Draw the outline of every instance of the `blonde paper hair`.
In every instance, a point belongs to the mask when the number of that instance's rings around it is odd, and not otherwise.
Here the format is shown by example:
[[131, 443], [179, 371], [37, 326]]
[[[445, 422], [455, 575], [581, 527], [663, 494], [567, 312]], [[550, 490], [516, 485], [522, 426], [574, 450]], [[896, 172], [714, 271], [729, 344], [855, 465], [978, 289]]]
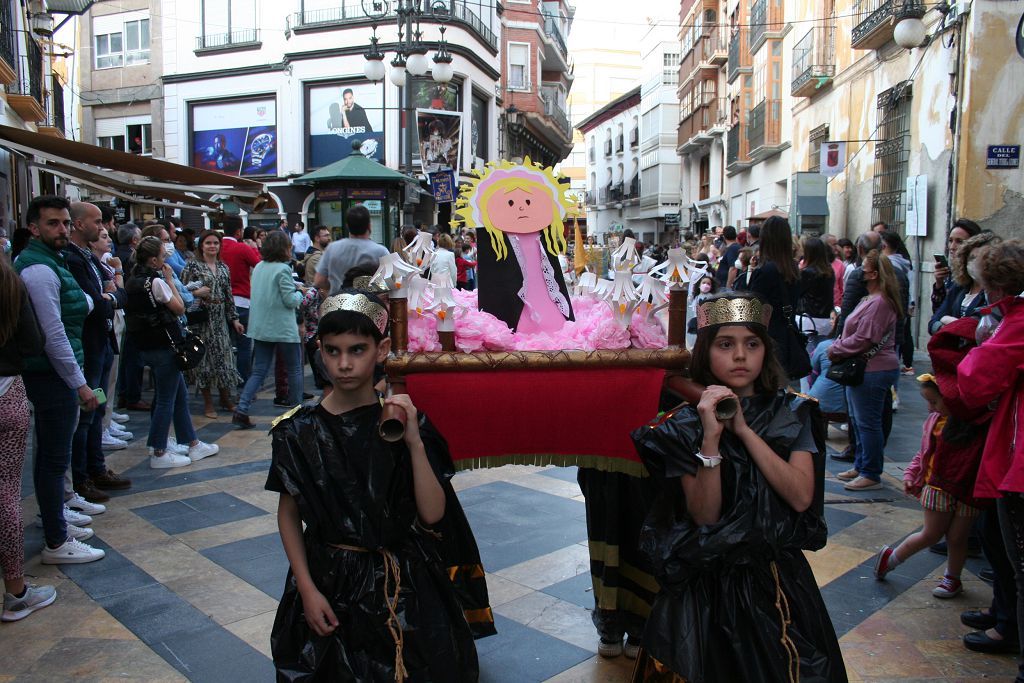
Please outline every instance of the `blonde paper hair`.
[[551, 224], [542, 231], [547, 251], [554, 256], [565, 253], [567, 246], [564, 234], [566, 217], [576, 212], [576, 202], [566, 195], [553, 168], [535, 164], [527, 157], [522, 164], [514, 164], [506, 160], [488, 164], [484, 171], [462, 188], [454, 213], [466, 228], [485, 227], [498, 261], [505, 259], [507, 255], [502, 227], [494, 225], [486, 209], [487, 203], [493, 195], [499, 192], [505, 193], [520, 189], [532, 192], [540, 191], [549, 195], [554, 207]]

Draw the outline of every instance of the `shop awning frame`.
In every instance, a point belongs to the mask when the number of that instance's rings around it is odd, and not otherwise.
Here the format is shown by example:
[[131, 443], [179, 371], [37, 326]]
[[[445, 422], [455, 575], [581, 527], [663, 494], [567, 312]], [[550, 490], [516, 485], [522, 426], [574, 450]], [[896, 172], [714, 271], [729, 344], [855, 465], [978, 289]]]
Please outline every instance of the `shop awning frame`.
[[[265, 191], [264, 185], [260, 182], [87, 144], [44, 135], [30, 131], [0, 125], [0, 145], [29, 157], [38, 157], [44, 162], [32, 161], [33, 166], [59, 176], [132, 201], [182, 208], [194, 208], [205, 211], [215, 210], [220, 206], [208, 198], [189, 195], [223, 195], [238, 199], [254, 199]], [[172, 200], [170, 204], [160, 200]]]

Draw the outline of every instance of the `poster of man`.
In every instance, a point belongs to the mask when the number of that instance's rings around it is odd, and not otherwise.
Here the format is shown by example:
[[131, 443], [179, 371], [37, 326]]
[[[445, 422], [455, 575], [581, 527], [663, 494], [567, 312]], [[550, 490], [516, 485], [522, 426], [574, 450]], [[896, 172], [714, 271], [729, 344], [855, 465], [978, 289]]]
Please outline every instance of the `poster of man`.
[[353, 154], [353, 141], [359, 141], [358, 154], [384, 162], [384, 144], [382, 99], [383, 93], [379, 85], [368, 83], [337, 82], [311, 84], [307, 86], [307, 124], [309, 132], [306, 168], [320, 168]]
[[416, 113], [420, 158], [423, 172], [427, 174], [446, 169], [458, 170], [460, 166], [461, 131], [462, 113], [425, 109], [418, 109]]
[[272, 99], [198, 104], [191, 106], [192, 147], [192, 166], [236, 176], [273, 176], [277, 174], [276, 151], [276, 102]]

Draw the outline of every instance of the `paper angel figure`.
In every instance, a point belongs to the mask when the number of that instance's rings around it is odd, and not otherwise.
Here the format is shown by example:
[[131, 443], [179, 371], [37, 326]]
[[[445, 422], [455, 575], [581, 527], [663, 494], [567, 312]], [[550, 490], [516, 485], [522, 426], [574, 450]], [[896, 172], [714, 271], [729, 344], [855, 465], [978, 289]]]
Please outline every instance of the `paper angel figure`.
[[626, 237], [618, 248], [611, 254], [612, 266], [612, 271], [625, 270], [632, 270], [638, 263], [636, 248], [636, 240], [633, 238]]
[[614, 273], [615, 278], [602, 298], [609, 303], [616, 322], [622, 327], [628, 327], [632, 314], [639, 302], [638, 294], [632, 282], [632, 273], [628, 270], [619, 270]]
[[421, 276], [417, 274], [407, 279], [405, 287], [407, 294], [409, 310], [421, 315], [425, 309], [430, 307], [431, 298], [430, 295], [434, 286], [432, 283]]
[[575, 290], [576, 296], [593, 295], [598, 282], [598, 278], [596, 274], [592, 272], [583, 272], [579, 278]]
[[391, 290], [390, 298], [405, 298], [402, 289], [405, 279], [422, 271], [418, 268], [407, 263], [403, 260], [400, 254], [390, 253], [380, 258], [380, 266], [370, 280], [370, 285], [379, 285]]
[[409, 245], [406, 246], [404, 250], [406, 253], [418, 267], [424, 270], [428, 268], [436, 248], [433, 242], [433, 237], [430, 232], [422, 231], [418, 231], [416, 236]]
[[558, 332], [567, 320], [574, 320], [573, 311], [557, 255], [565, 251], [564, 220], [575, 205], [553, 170], [533, 163], [527, 158], [522, 165], [503, 161], [492, 164], [462, 192], [456, 213], [465, 225], [476, 229], [478, 250], [477, 283], [479, 308], [502, 320], [515, 332]]
[[438, 331], [454, 331], [454, 322], [455, 312], [458, 305], [452, 293], [452, 288], [449, 286], [435, 286], [433, 302], [429, 308], [438, 316]]

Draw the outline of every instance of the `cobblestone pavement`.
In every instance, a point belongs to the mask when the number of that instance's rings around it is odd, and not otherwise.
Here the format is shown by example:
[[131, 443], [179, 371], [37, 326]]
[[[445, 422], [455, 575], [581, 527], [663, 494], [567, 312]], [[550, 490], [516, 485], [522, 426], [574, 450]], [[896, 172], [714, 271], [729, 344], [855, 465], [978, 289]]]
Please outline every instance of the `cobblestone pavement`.
[[[39, 565], [42, 530], [27, 524], [27, 573], [58, 588], [58, 602], [21, 622], [0, 625], [0, 680], [270, 681], [273, 677], [268, 640], [287, 565], [276, 531], [276, 495], [262, 490], [270, 455], [266, 429], [274, 416], [267, 393], [254, 406], [258, 430], [235, 431], [226, 414], [215, 420], [194, 417], [200, 439], [220, 444], [221, 453], [182, 470], [149, 470], [144, 446], [148, 415], [133, 412], [128, 428], [138, 436], [129, 449], [110, 454], [109, 465], [133, 479], [133, 488], [113, 498], [106, 513], [95, 519], [95, 545], [108, 551], [102, 562], [58, 568]], [[925, 411], [911, 378], [902, 378], [902, 403], [887, 453], [885, 490], [850, 494], [834, 477], [843, 464], [830, 461], [826, 487], [829, 546], [809, 557], [839, 635], [851, 680], [1010, 680], [1015, 669], [1013, 658], [972, 654], [961, 645], [960, 610], [987, 605], [992, 591], [975, 576], [983, 561], [969, 560], [964, 596], [947, 602], [932, 597], [931, 589], [943, 570], [943, 557], [925, 552], [904, 563], [882, 584], [871, 577], [872, 557], [881, 544], [895, 541], [921, 526], [920, 509], [900, 493], [900, 468], [913, 456]], [[596, 655], [597, 639], [590, 620], [591, 596], [583, 500], [572, 468], [509, 467], [460, 473], [454, 481], [481, 548], [499, 635], [478, 642], [483, 682], [547, 681], [618, 682], [627, 681], [632, 663], [625, 659], [603, 660]], [[23, 504], [28, 523], [35, 519], [35, 503], [27, 476]], [[831, 446], [842, 447], [846, 437], [833, 428]]]

